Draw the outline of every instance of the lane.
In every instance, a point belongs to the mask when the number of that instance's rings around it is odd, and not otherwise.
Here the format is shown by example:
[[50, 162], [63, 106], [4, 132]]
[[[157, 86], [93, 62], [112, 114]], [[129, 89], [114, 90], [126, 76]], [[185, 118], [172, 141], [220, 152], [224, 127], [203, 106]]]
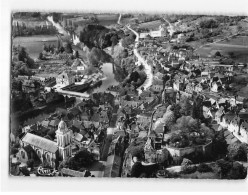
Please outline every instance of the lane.
[[139, 34], [135, 31], [128, 25], [127, 24], [127, 28], [133, 32], [136, 36], [134, 49], [133, 50], [134, 54], [138, 59], [138, 63], [142, 64], [144, 66], [145, 72], [147, 76], [147, 78], [143, 84], [138, 88], [137, 89], [137, 90], [139, 94], [142, 93], [141, 87], [142, 88], [143, 86], [144, 90], [145, 90], [149, 88], [152, 84], [153, 79], [152, 66], [150, 66], [147, 62], [138, 52], [137, 47], [138, 49], [139, 39]]

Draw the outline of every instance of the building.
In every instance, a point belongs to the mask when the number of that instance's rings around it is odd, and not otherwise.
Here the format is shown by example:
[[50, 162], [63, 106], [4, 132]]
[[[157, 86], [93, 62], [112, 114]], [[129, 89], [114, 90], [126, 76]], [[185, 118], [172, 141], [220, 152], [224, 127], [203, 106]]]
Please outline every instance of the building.
[[62, 120], [61, 120], [58, 126], [58, 130], [56, 131], [57, 143], [59, 153], [59, 157], [63, 160], [64, 160], [71, 156], [72, 154], [71, 141], [72, 143], [72, 131], [68, 129], [66, 123]]
[[75, 77], [70, 73], [64, 72], [60, 74], [59, 74], [57, 78], [56, 79], [56, 84], [64, 85], [65, 86], [70, 85], [75, 83]]
[[41, 161], [41, 162], [46, 163], [52, 167], [55, 168], [58, 161], [58, 148], [56, 142], [50, 140], [30, 133], [26, 133], [20, 141], [20, 143], [22, 147], [19, 151], [18, 156], [20, 161], [25, 163], [30, 159], [31, 159], [34, 153], [32, 151], [36, 152], [35, 153]]
[[53, 141], [40, 136], [29, 133], [27, 133], [21, 138], [20, 143], [22, 147], [19, 152], [19, 160], [25, 163], [30, 159], [32, 159], [36, 154], [41, 162], [45, 163], [54, 168], [58, 166], [59, 161], [64, 160], [71, 156], [72, 152], [71, 151], [72, 136], [71, 130], [68, 129], [66, 124], [62, 119], [58, 125], [58, 129], [56, 132], [56, 137], [57, 135], [56, 141]]

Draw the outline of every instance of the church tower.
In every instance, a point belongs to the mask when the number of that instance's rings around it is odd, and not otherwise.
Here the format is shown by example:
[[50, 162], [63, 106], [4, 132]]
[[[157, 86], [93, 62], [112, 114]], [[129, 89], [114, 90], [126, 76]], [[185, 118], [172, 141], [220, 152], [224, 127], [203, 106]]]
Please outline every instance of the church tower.
[[56, 132], [57, 139], [57, 143], [59, 150], [59, 155], [62, 160], [64, 160], [71, 156], [72, 154], [71, 141], [72, 143], [71, 130], [68, 129], [66, 123], [62, 120], [61, 120], [58, 126], [58, 130]]

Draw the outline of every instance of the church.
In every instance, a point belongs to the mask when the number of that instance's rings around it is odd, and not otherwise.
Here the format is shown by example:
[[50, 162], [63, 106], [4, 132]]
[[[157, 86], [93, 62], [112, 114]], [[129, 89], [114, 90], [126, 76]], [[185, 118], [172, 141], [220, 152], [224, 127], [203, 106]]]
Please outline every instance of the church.
[[20, 141], [21, 147], [17, 155], [19, 161], [26, 163], [29, 160], [34, 158], [34, 156], [38, 157], [41, 162], [47, 164], [53, 168], [57, 168], [58, 166], [60, 161], [64, 161], [65, 160], [72, 155], [72, 146], [71, 148], [72, 140], [72, 130], [68, 129], [66, 124], [62, 119], [58, 125], [58, 128], [56, 132], [56, 139], [53, 141], [37, 135], [35, 135], [31, 133], [27, 133], [22, 137]]

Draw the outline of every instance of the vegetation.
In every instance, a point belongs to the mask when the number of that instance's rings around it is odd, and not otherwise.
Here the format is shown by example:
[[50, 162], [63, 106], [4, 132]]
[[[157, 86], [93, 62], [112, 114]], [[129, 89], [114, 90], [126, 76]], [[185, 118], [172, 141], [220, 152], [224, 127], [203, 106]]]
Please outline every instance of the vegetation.
[[86, 25], [80, 33], [80, 38], [79, 36], [80, 41], [87, 45], [90, 49], [94, 47], [98, 48], [103, 49], [107, 47], [116, 45], [118, 41], [121, 37], [120, 37], [122, 33], [117, 31], [113, 29], [109, 29], [103, 26], [99, 25], [95, 25], [89, 24], [90, 25]]
[[233, 160], [240, 161], [242, 161], [247, 162], [248, 146], [247, 144], [243, 143], [233, 143], [228, 146], [228, 157]]
[[92, 66], [97, 66], [97, 67], [102, 63], [111, 62], [112, 59], [110, 55], [107, 54], [107, 53], [100, 49], [95, 47], [93, 47], [89, 53], [87, 55], [88, 60]]
[[130, 45], [134, 43], [135, 41], [136, 35], [135, 34], [131, 32], [128, 36], [125, 36], [122, 40], [122, 46], [126, 48]]
[[201, 173], [210, 172], [214, 171], [213, 170], [210, 166], [204, 163], [202, 163], [197, 167], [197, 171]]
[[[88, 167], [95, 161], [94, 158], [93, 154], [92, 154], [86, 150], [82, 150], [78, 152], [77, 152], [74, 157], [69, 158], [66, 162], [65, 165], [62, 165], [66, 168], [68, 168], [74, 170], [80, 170], [82, 168], [86, 168]], [[62, 168], [61, 166], [60, 168]]]

